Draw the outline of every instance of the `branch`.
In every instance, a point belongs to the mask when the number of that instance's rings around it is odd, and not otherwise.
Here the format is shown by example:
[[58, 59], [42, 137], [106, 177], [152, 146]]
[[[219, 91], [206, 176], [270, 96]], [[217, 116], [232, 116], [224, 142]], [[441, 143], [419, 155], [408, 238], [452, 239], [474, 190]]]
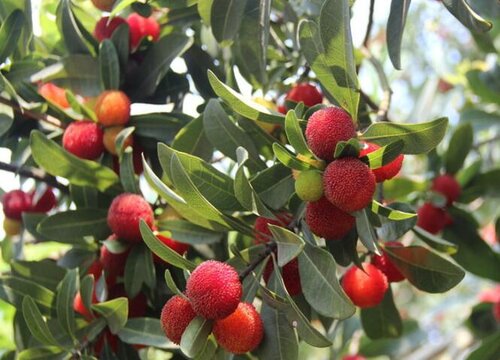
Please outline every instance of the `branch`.
[[240, 281], [242, 281], [267, 257], [275, 250], [277, 246], [275, 242], [268, 242], [270, 243], [266, 243], [266, 249], [260, 254], [251, 262], [248, 264], [247, 268], [240, 273], [239, 277]]
[[367, 27], [365, 35], [363, 42], [363, 46], [367, 48], [368, 44], [373, 26], [373, 22], [374, 8], [375, 0], [370, 0], [369, 16], [368, 21]]
[[53, 126], [63, 129], [66, 127], [61, 121], [54, 117], [50, 115], [44, 114], [40, 114], [23, 108], [14, 102], [4, 97], [0, 97], [0, 103], [8, 106], [18, 113], [22, 115], [36, 120], [45, 122]]
[[500, 140], [500, 134], [493, 136], [493, 137], [480, 142], [479, 142], [471, 147], [475, 150], [477, 150], [484, 145], [485, 145], [496, 142], [499, 140]]
[[56, 180], [56, 178], [45, 173], [43, 170], [35, 168], [29, 167], [22, 167], [14, 165], [8, 163], [0, 162], [0, 170], [2, 170], [14, 173], [24, 177], [32, 178], [39, 181], [44, 182], [53, 187], [59, 189], [63, 193], [68, 194], [69, 190], [67, 186], [60, 183]]

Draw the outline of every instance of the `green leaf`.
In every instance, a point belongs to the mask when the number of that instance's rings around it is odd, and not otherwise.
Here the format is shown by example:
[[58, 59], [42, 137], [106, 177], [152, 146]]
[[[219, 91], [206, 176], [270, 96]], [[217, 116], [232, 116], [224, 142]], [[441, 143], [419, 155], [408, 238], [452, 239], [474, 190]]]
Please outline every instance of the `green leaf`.
[[155, 284], [155, 269], [151, 253], [145, 245], [141, 244], [133, 247], [127, 259], [124, 274], [124, 282], [126, 293], [131, 299], [136, 297], [142, 289], [143, 284], [147, 284], [150, 288], [154, 288]]
[[54, 337], [50, 330], [34, 300], [29, 296], [25, 296], [22, 303], [22, 311], [27, 325], [30, 330], [31, 334], [40, 342], [45, 345], [49, 345], [57, 346], [59, 345], [57, 341]]
[[404, 142], [401, 140], [397, 140], [387, 145], [383, 146], [376, 150], [362, 157], [361, 160], [363, 161], [367, 160], [369, 168], [373, 170], [381, 167], [391, 162], [397, 158], [401, 153], [404, 147]]
[[91, 306], [92, 310], [100, 314], [105, 318], [111, 332], [111, 333], [116, 334], [124, 327], [127, 321], [128, 313], [128, 299], [124, 297], [120, 297], [115, 299], [104, 302], [98, 303]]
[[62, 0], [59, 4], [57, 11], [57, 22], [60, 33], [62, 34], [64, 43], [69, 52], [73, 54], [90, 54], [90, 51], [81, 30], [78, 25], [78, 21], [75, 16], [71, 8], [71, 0]]
[[413, 232], [423, 241], [428, 245], [436, 250], [450, 255], [454, 254], [458, 251], [458, 247], [454, 244], [443, 239], [435, 235], [430, 233], [418, 226], [413, 227]]
[[423, 291], [431, 293], [439, 293], [447, 291], [457, 285], [464, 277], [465, 273], [462, 269], [445, 259], [423, 247], [417, 246], [410, 246], [408, 247], [385, 247], [385, 251], [388, 255], [394, 264], [413, 286]]
[[389, 56], [393, 65], [396, 69], [401, 70], [401, 61], [400, 56], [402, 40], [407, 16], [409, 9], [411, 0], [392, 0], [387, 25], [387, 34], [386, 36]]
[[5, 276], [0, 277], [0, 299], [1, 299], [13, 305], [17, 309], [21, 309], [24, 296], [29, 296], [41, 307], [41, 311], [45, 314], [49, 314], [52, 310], [53, 302], [55, 297], [53, 292], [43, 286], [40, 285], [33, 281], [13, 276]]
[[78, 269], [73, 269], [68, 271], [61, 283], [56, 296], [56, 306], [57, 318], [63, 330], [75, 341], [75, 323], [73, 306], [73, 302], [78, 285]]
[[160, 231], [165, 230], [169, 231], [169, 236], [177, 241], [193, 245], [202, 244], [213, 244], [219, 242], [223, 236], [220, 232], [216, 232], [208, 230], [184, 220], [170, 220], [166, 221], [162, 221], [156, 222], [160, 229]]
[[248, 166], [254, 171], [262, 170], [266, 165], [260, 160], [259, 155], [253, 143], [248, 137], [243, 130], [230, 120], [228, 116], [220, 104], [217, 100], [211, 99], [206, 106], [203, 117], [204, 130], [207, 137], [214, 147], [233, 160], [237, 162], [236, 149], [241, 146], [249, 152]]
[[83, 304], [84, 304], [85, 308], [86, 308], [90, 310], [91, 308], [94, 290], [95, 282], [94, 276], [93, 274], [89, 274], [84, 277], [81, 282], [80, 287], [80, 292]]
[[275, 155], [280, 162], [284, 165], [290, 168], [302, 171], [313, 169], [316, 168], [312, 165], [299, 159], [294, 155], [289, 152], [286, 148], [279, 143], [275, 142], [273, 145], [273, 150]]
[[364, 141], [372, 142], [381, 145], [386, 145], [401, 139], [404, 143], [403, 154], [419, 154], [428, 152], [436, 147], [444, 137], [448, 122], [448, 118], [439, 118], [429, 122], [416, 124], [378, 123], [372, 124], [363, 134], [360, 139]]
[[321, 315], [337, 319], [345, 319], [351, 316], [355, 313], [356, 309], [343, 290], [339, 283], [336, 273], [336, 264], [332, 255], [326, 251], [318, 247], [313, 246], [307, 243], [303, 251], [299, 256], [299, 271], [303, 293], [308, 303]]
[[167, 339], [163, 330], [159, 319], [153, 318], [133, 318], [128, 320], [125, 326], [117, 334], [121, 341], [130, 344], [140, 344], [165, 349], [173, 348], [174, 344]]
[[191, 116], [185, 114], [174, 112], [169, 113], [150, 113], [142, 115], [135, 115], [131, 116], [128, 126], [135, 127], [135, 135], [148, 138], [155, 139], [163, 143], [171, 143], [174, 138], [182, 127], [188, 123], [193, 119]]
[[252, 100], [243, 96], [220, 81], [212, 71], [208, 70], [208, 79], [215, 93], [226, 102], [233, 111], [249, 119], [254, 120], [283, 125], [284, 121], [283, 115], [279, 113], [269, 109], [262, 105], [256, 103]]
[[5, 19], [3, 19], [0, 29], [0, 44], [2, 44], [0, 51], [0, 64], [4, 63], [8, 56], [10, 56], [17, 46], [19, 40], [22, 33], [23, 28], [25, 24], [25, 18], [24, 14], [20, 9], [16, 9]]
[[35, 347], [20, 351], [17, 358], [19, 360], [40, 360], [57, 359], [65, 353], [59, 346], [43, 346], [41, 347]]
[[6, 135], [4, 134], [7, 133], [12, 126], [14, 122], [14, 118], [5, 114], [1, 114], [0, 112], [0, 136]]
[[81, 159], [67, 152], [53, 141], [48, 139], [40, 131], [32, 131], [30, 138], [30, 145], [34, 161], [50, 174], [54, 176], [60, 176], [65, 178], [74, 185], [95, 187], [101, 191], [116, 194], [120, 191], [119, 180], [116, 174], [110, 169], [96, 162]]
[[197, 355], [201, 351], [202, 351], [212, 330], [212, 321], [203, 318], [197, 315], [190, 323], [182, 335], [180, 346], [183, 353], [187, 356], [191, 358]]
[[361, 268], [361, 261], [357, 252], [357, 247], [358, 237], [356, 229], [352, 229], [349, 233], [341, 239], [333, 241], [326, 241], [326, 245], [330, 252], [333, 256], [336, 262], [340, 265], [344, 267], [348, 266], [353, 262]]
[[454, 16], [465, 26], [469, 29], [474, 32], [484, 32], [489, 31], [492, 27], [492, 23], [484, 19], [475, 12], [468, 4], [465, 0], [443, 0], [442, 2], [443, 4], [453, 16]]
[[119, 65], [121, 69], [125, 69], [127, 65], [129, 56], [129, 28], [127, 24], [122, 24], [115, 29], [112, 34], [110, 39], [113, 43], [117, 56], [118, 54]]
[[173, 266], [178, 267], [185, 270], [191, 271], [195, 269], [196, 265], [183, 257], [166, 245], [161, 242], [154, 234], [146, 223], [142, 219], [140, 225], [140, 230], [144, 241], [151, 251], [163, 260]]
[[359, 157], [360, 149], [360, 145], [359, 141], [355, 138], [353, 138], [347, 141], [339, 141], [336, 146], [335, 148], [334, 155], [334, 159], [336, 159], [346, 157], [353, 157], [357, 158]]
[[352, 215], [354, 215], [356, 219], [356, 228], [360, 239], [363, 244], [369, 251], [379, 254], [377, 246], [377, 240], [376, 236], [375, 231], [369, 217], [367, 210], [364, 209], [356, 212]]
[[120, 81], [120, 67], [118, 55], [116, 48], [111, 40], [106, 39], [101, 42], [99, 49], [99, 57], [100, 75], [102, 87], [106, 90], [119, 89]]
[[131, 137], [135, 130], [135, 127], [131, 126], [123, 129], [118, 133], [116, 138], [115, 141], [115, 148], [117, 153], [119, 157], [121, 157], [125, 148], [125, 143], [127, 139], [127, 138]]
[[468, 355], [467, 360], [495, 360], [498, 356], [499, 351], [500, 353], [500, 331], [497, 331], [483, 340], [482, 341], [480, 346]]
[[83, 241], [85, 236], [91, 236], [95, 239], [104, 239], [112, 233], [107, 224], [107, 210], [99, 209], [81, 209], [79, 210], [73, 210], [57, 213], [44, 219], [38, 224], [37, 231], [49, 238], [56, 241], [66, 243], [73, 243]]
[[133, 150], [129, 146], [123, 153], [120, 162], [120, 179], [125, 192], [139, 194], [141, 194], [140, 188], [135, 176], [134, 164], [133, 159]]
[[212, 4], [211, 17], [210, 21], [213, 35], [219, 43], [224, 43], [232, 40], [238, 32], [243, 16], [247, 0], [241, 0], [237, 1], [231, 0], [213, 0]]
[[445, 155], [445, 166], [446, 172], [450, 174], [454, 174], [458, 172], [462, 167], [467, 156], [472, 147], [473, 143], [473, 130], [471, 124], [467, 123], [459, 126], [454, 132], [450, 140], [447, 151]]
[[389, 286], [381, 303], [374, 307], [361, 309], [361, 320], [363, 327], [363, 329], [368, 337], [372, 339], [391, 338], [396, 338], [401, 336], [403, 329], [402, 321], [399, 313], [394, 303], [393, 294], [391, 289]]
[[213, 151], [213, 146], [207, 138], [203, 125], [203, 117], [199, 116], [191, 121], [180, 130], [175, 137], [172, 143], [172, 148], [178, 151], [190, 154], [201, 158], [207, 162], [211, 159]]
[[169, 269], [166, 269], [164, 275], [167, 286], [171, 291], [174, 294], [182, 297], [187, 300], [186, 294], [185, 296], [182, 291], [180, 291], [175, 282]]
[[40, 261], [24, 261], [20, 260], [11, 262], [12, 273], [17, 277], [21, 277], [29, 281], [32, 281], [54, 292], [61, 281], [62, 281], [66, 273], [66, 269], [59, 266], [53, 261], [48, 259], [45, 259]]
[[278, 254], [277, 259], [278, 265], [281, 267], [288, 263], [293, 259], [297, 257], [302, 251], [305, 245], [304, 240], [298, 235], [288, 229], [270, 224], [268, 226], [275, 241], [276, 241], [277, 245]]
[[388, 206], [385, 206], [373, 199], [371, 207], [371, 211], [377, 214], [387, 218], [390, 220], [400, 221], [414, 218], [418, 217], [416, 213], [405, 212]]
[[260, 172], [250, 180], [253, 187], [265, 204], [271, 208], [276, 210], [284, 207], [290, 197], [295, 192], [294, 185], [295, 181], [292, 176], [291, 170], [281, 164], [278, 163]]
[[175, 192], [162, 182], [162, 180], [156, 176], [156, 175], [150, 167], [144, 157], [142, 158], [144, 169], [144, 173], [145, 177], [149, 184], [159, 195], [165, 199], [170, 198], [175, 201], [184, 204], [186, 204], [185, 200]]
[[291, 110], [286, 114], [285, 121], [285, 129], [288, 141], [297, 153], [308, 156], [313, 157], [315, 156], [312, 153], [307, 144], [298, 119], [295, 110]]

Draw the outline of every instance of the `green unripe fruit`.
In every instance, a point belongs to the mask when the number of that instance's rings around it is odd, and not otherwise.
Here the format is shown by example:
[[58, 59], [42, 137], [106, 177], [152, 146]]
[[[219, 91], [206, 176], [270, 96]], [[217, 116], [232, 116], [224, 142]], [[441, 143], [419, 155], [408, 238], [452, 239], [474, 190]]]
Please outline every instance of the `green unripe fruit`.
[[305, 201], [316, 201], [320, 199], [323, 195], [323, 188], [322, 173], [318, 171], [314, 170], [308, 170], [300, 173], [297, 178], [295, 184], [295, 189], [297, 194], [299, 198]]

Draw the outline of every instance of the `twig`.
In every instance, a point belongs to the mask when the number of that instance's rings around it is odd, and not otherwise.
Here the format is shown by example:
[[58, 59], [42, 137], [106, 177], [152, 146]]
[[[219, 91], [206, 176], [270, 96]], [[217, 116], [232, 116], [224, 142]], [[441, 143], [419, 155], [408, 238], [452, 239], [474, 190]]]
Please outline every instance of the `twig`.
[[497, 135], [492, 137], [493, 138], [487, 139], [486, 140], [476, 143], [478, 144], [473, 145], [473, 149], [476, 150], [477, 150], [484, 145], [490, 144], [500, 140], [500, 134]]
[[240, 281], [242, 281], [268, 256], [275, 250], [277, 246], [275, 242], [268, 242], [270, 243], [266, 243], [266, 249], [260, 254], [251, 262], [248, 265], [240, 274], [239, 277]]
[[24, 116], [37, 120], [45, 122], [59, 128], [64, 129], [65, 125], [59, 120], [52, 116], [44, 114], [40, 114], [27, 109], [25, 109], [18, 105], [14, 102], [4, 97], [0, 97], [0, 103], [1, 103], [10, 107], [15, 111], [19, 113]]
[[363, 46], [367, 48], [368, 44], [373, 26], [373, 22], [374, 8], [375, 0], [370, 0], [369, 16], [368, 21], [367, 27], [365, 35], [363, 42]]
[[0, 170], [11, 172], [17, 174], [21, 176], [32, 178], [36, 180], [44, 182], [53, 187], [58, 189], [65, 194], [69, 193], [68, 187], [58, 182], [55, 178], [51, 176], [46, 174], [43, 170], [35, 168], [29, 167], [21, 167], [14, 165], [8, 163], [0, 162]]
[[372, 100], [368, 94], [367, 94], [362, 90], [360, 90], [360, 94], [363, 99], [369, 107], [378, 112], [379, 110], [379, 106]]

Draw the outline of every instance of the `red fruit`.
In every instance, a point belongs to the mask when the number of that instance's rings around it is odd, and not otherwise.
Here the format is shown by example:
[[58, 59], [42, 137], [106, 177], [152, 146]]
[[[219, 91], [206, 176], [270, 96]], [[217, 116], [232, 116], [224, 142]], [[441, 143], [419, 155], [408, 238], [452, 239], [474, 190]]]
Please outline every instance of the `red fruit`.
[[[189, 244], [182, 243], [160, 234], [156, 234], [157, 238], [164, 244], [182, 256], [183, 255], [189, 250], [190, 246]], [[153, 254], [153, 260], [157, 263], [161, 264], [165, 262], [155, 254]]]
[[115, 2], [115, 0], [91, 0], [95, 7], [103, 11], [107, 11], [107, 12], [111, 11]]
[[8, 192], [3, 195], [2, 200], [3, 209], [5, 216], [10, 219], [21, 220], [23, 212], [29, 212], [32, 208], [32, 199], [30, 195], [21, 190], [13, 190]]
[[186, 292], [187, 296], [190, 300], [194, 310], [197, 314], [208, 319], [221, 319], [231, 314], [237, 307], [242, 294], [242, 288], [238, 274], [234, 268], [227, 264], [218, 261], [210, 260], [202, 263], [193, 271], [186, 284]]
[[449, 206], [455, 201], [459, 198], [461, 191], [461, 186], [453, 176], [449, 174], [444, 174], [446, 175], [441, 175], [435, 178], [432, 185], [431, 189], [436, 192], [440, 193], [446, 197], [447, 201], [447, 206]]
[[143, 240], [140, 232], [139, 225], [141, 219], [145, 221], [150, 228], [153, 224], [154, 218], [152, 210], [150, 206], [142, 196], [135, 194], [125, 193], [116, 197], [112, 202], [108, 211], [107, 222], [112, 231], [121, 239], [131, 242], [139, 242]]
[[482, 291], [479, 295], [479, 300], [480, 302], [484, 302], [493, 303], [500, 302], [500, 285], [497, 285], [493, 288], [492, 288]]
[[344, 360], [366, 360], [366, 358], [360, 355], [346, 355], [341, 359]]
[[344, 290], [353, 303], [361, 308], [367, 308], [376, 306], [382, 301], [388, 288], [388, 282], [386, 276], [378, 269], [373, 265], [368, 263], [364, 263], [363, 266], [364, 271], [354, 266], [348, 269], [342, 280], [342, 286]]
[[[78, 313], [84, 317], [87, 321], [91, 321], [93, 318], [93, 316], [90, 310], [86, 308], [81, 297], [81, 295], [80, 291], [78, 291], [74, 299], [73, 303], [73, 307], [74, 311]], [[92, 299], [92, 304], [97, 303], [97, 299], [94, 291]]]
[[356, 136], [355, 126], [352, 119], [348, 113], [338, 107], [328, 107], [317, 111], [312, 114], [308, 121], [305, 133], [308, 145], [314, 154], [320, 158], [328, 161], [332, 161], [336, 146], [339, 141], [346, 141]]
[[418, 226], [432, 234], [437, 234], [453, 221], [445, 210], [437, 207], [430, 203], [425, 203], [418, 209], [417, 214], [418, 214], [417, 225]]
[[62, 108], [69, 108], [70, 106], [68, 101], [66, 98], [65, 89], [59, 87], [52, 83], [47, 83], [40, 86], [38, 90], [38, 93], [47, 100], [57, 105]]
[[276, 225], [278, 226], [285, 227], [289, 224], [292, 219], [292, 214], [285, 212], [281, 212], [283, 213], [276, 214], [277, 219], [271, 219], [263, 217], [257, 217], [254, 224], [255, 238], [255, 243], [265, 243], [269, 242], [272, 238], [272, 234], [268, 227], [268, 224]]
[[213, 328], [213, 334], [218, 344], [227, 351], [236, 354], [243, 354], [253, 350], [259, 345], [263, 338], [264, 332], [262, 319], [252, 304], [248, 303], [239, 303], [237, 309], [227, 317], [223, 319], [215, 321]]
[[341, 210], [332, 204], [324, 197], [319, 200], [314, 202], [308, 202], [306, 210], [306, 222], [312, 232], [318, 236], [325, 238], [327, 240], [334, 240], [343, 238], [353, 227], [355, 223], [355, 218], [349, 214]]
[[302, 102], [308, 107], [310, 107], [322, 103], [323, 99], [323, 96], [316, 86], [306, 83], [301, 83], [303, 84], [298, 84], [293, 87], [287, 94], [285, 100], [292, 101], [297, 103]]
[[94, 36], [100, 43], [105, 39], [111, 38], [114, 31], [121, 25], [126, 23], [125, 19], [119, 17], [115, 17], [109, 21], [109, 17], [106, 16], [101, 18], [96, 24], [94, 31]]
[[111, 348], [112, 351], [116, 353], [118, 349], [118, 343], [119, 339], [118, 336], [112, 334], [109, 329], [106, 329], [105, 331], [100, 334], [96, 341], [94, 345], [94, 351], [95, 355], [99, 356], [104, 348], [104, 344], [107, 343], [109, 348]]
[[[286, 288], [289, 294], [293, 296], [300, 294], [302, 291], [300, 279], [300, 275], [298, 265], [298, 259], [296, 258], [283, 266], [282, 271], [282, 277]], [[274, 264], [270, 259], [266, 265], [263, 274], [264, 281], [267, 283], [273, 272], [274, 268]]]
[[[128, 318], [141, 317], [146, 314], [147, 306], [147, 298], [143, 293], [139, 293], [136, 297], [128, 300]], [[121, 297], [128, 297], [123, 284], [117, 284], [109, 289], [109, 299], [115, 299]]]
[[280, 113], [285, 115], [287, 112], [286, 106], [282, 104], [280, 104], [279, 106], [278, 104], [277, 111]]
[[[372, 264], [380, 270], [385, 274], [389, 282], [399, 282], [405, 279], [405, 277], [397, 268], [390, 259], [387, 253], [383, 252], [383, 256], [375, 255], [372, 258]], [[403, 245], [399, 242], [391, 241], [393, 242], [386, 242], [385, 245], [395, 247], [402, 247]]]
[[375, 177], [373, 173], [366, 164], [356, 158], [341, 158], [330, 163], [325, 170], [323, 176], [324, 194], [329, 201], [340, 209], [346, 212], [351, 212], [363, 209], [371, 203], [376, 186]]
[[131, 103], [129, 98], [124, 92], [116, 90], [107, 90], [100, 94], [96, 101], [95, 112], [99, 123], [106, 127], [111, 126], [123, 126], [129, 121], [130, 115], [130, 109]]
[[94, 277], [95, 283], [101, 277], [103, 269], [103, 265], [102, 264], [99, 260], [94, 260], [87, 270], [87, 274], [89, 275], [93, 275]]
[[[32, 212], [45, 213], [49, 211], [54, 208], [57, 204], [57, 200], [53, 191], [51, 187], [47, 187], [47, 188], [43, 194], [38, 200], [35, 204], [34, 201], [31, 210]], [[35, 191], [34, 191], [30, 194], [31, 196], [32, 201], [33, 201], [35, 195]]]
[[[120, 253], [114, 253], [109, 250], [104, 243], [100, 250], [100, 260], [109, 280], [114, 280], [110, 282], [115, 283], [117, 277], [123, 276], [127, 259], [130, 252], [130, 248], [128, 248], [124, 251]], [[119, 241], [117, 237], [113, 234], [107, 239], [113, 241]]]
[[[375, 174], [376, 182], [382, 182], [390, 179], [397, 175], [401, 169], [404, 158], [404, 154], [400, 154], [391, 162], [379, 168], [371, 170]], [[361, 149], [359, 156], [360, 158], [380, 148], [380, 146], [376, 144], [370, 143], [365, 143], [365, 148]]]
[[130, 31], [130, 45], [132, 49], [136, 49], [143, 37], [151, 37], [153, 41], [157, 41], [159, 37], [160, 33], [160, 27], [157, 21], [152, 17], [147, 18], [143, 17], [136, 13], [133, 13], [128, 16], [127, 21], [129, 25]]
[[74, 155], [83, 159], [92, 160], [96, 159], [101, 156], [104, 150], [103, 139], [103, 131], [97, 124], [91, 121], [74, 121], [65, 129], [62, 140], [63, 146], [66, 150]]
[[493, 307], [493, 313], [495, 318], [497, 322], [500, 322], [500, 301], [498, 302], [496, 302]]
[[183, 297], [176, 295], [167, 301], [163, 307], [160, 318], [162, 326], [167, 338], [176, 344], [180, 344], [182, 335], [189, 324], [196, 316], [196, 315], [189, 301]]

